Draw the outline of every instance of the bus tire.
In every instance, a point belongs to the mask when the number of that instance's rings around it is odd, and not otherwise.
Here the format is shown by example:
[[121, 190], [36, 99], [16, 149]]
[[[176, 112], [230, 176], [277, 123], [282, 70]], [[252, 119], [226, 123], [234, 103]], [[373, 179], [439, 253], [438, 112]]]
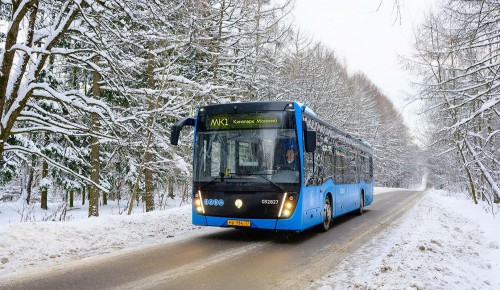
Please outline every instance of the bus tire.
[[364, 212], [364, 192], [362, 191], [360, 195], [360, 207], [358, 211], [358, 215], [362, 215]]
[[320, 229], [323, 233], [329, 230], [332, 224], [333, 209], [332, 206], [331, 198], [328, 194], [325, 199], [323, 213], [323, 221], [320, 225]]

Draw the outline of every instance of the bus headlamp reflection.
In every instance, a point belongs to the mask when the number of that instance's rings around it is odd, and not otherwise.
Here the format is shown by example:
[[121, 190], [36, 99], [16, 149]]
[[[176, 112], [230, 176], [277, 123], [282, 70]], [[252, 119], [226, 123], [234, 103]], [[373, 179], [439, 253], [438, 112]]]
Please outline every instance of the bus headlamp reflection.
[[197, 212], [200, 213], [205, 213], [202, 200], [202, 196], [201, 191], [198, 191], [195, 195], [193, 201], [195, 207]]
[[278, 217], [281, 218], [288, 218], [291, 216], [295, 209], [296, 203], [296, 194], [292, 193], [284, 193], [284, 194], [283, 198]]

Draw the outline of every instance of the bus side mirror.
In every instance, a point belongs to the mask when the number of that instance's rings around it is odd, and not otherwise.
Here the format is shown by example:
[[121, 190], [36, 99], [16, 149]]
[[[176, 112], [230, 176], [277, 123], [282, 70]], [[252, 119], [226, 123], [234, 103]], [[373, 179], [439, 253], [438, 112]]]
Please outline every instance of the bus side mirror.
[[306, 132], [305, 130], [305, 151], [308, 152], [314, 152], [316, 149], [316, 131], [311, 131], [307, 130]]
[[195, 124], [195, 120], [192, 118], [184, 118], [173, 125], [171, 129], [170, 143], [173, 145], [178, 145], [178, 141], [180, 133], [180, 132], [184, 126], [194, 126]]

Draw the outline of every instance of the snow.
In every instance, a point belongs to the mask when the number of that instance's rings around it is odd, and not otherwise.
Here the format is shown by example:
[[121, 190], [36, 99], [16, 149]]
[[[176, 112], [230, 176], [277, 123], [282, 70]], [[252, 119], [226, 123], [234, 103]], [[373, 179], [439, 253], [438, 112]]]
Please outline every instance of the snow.
[[484, 210], [481, 206], [474, 206], [471, 201], [462, 197], [452, 196], [445, 191], [429, 190], [413, 209], [396, 222], [386, 231], [375, 237], [369, 242], [354, 252], [349, 259], [344, 261], [329, 273], [311, 285], [312, 289], [412, 289], [500, 289], [500, 246], [500, 220]]
[[[79, 206], [75, 209], [67, 212], [66, 217], [67, 222], [53, 221], [42, 222], [54, 217], [58, 220], [62, 212], [57, 210], [59, 203], [50, 203], [48, 211], [41, 210], [39, 203], [34, 206], [23, 207], [23, 203], [15, 202], [0, 203], [0, 280], [9, 274], [20, 273], [40, 267], [62, 264], [66, 262], [99, 255], [116, 252], [122, 249], [131, 249], [136, 247], [161, 243], [163, 244], [182, 236], [187, 237], [196, 229], [196, 233], [205, 230], [191, 224], [191, 204], [186, 204], [179, 206], [180, 200], [170, 200], [166, 210], [143, 213], [142, 207], [135, 207], [134, 212], [131, 216], [126, 215], [125, 205], [120, 206], [115, 202], [111, 202], [106, 206], [99, 206], [100, 218], [87, 218], [88, 206]], [[28, 221], [20, 224], [21, 220]]]
[[[372, 289], [500, 289], [500, 220], [485, 211], [483, 207], [474, 205], [462, 195], [452, 195], [445, 191], [429, 190], [415, 206], [401, 218], [393, 222], [389, 228], [352, 253], [351, 257], [338, 265], [325, 276], [311, 284], [310, 289], [347, 289], [351, 288]], [[135, 207], [133, 216], [124, 215], [126, 205], [111, 201], [108, 206], [100, 206], [100, 218], [87, 218], [88, 207], [80, 206], [67, 212], [65, 222], [44, 220], [60, 219], [62, 211], [58, 207], [61, 203], [53, 199], [48, 211], [40, 210], [38, 204], [27, 207], [20, 202], [0, 202], [0, 280], [19, 274], [45, 269], [49, 266], [61, 265], [67, 262], [105, 254], [119, 254], [140, 247], [169, 243], [219, 229], [191, 226], [191, 206], [176, 199], [169, 199], [163, 210], [147, 213], [143, 212], [142, 206]], [[398, 190], [393, 188], [375, 188], [375, 194]]]

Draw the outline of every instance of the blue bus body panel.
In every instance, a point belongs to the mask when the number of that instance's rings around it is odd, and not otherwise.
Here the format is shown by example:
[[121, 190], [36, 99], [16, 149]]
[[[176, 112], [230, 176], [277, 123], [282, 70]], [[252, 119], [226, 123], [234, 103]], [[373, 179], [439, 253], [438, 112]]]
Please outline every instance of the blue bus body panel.
[[364, 189], [365, 197], [364, 202], [365, 200], [365, 206], [371, 205], [373, 202], [373, 183], [374, 182], [365, 184]]
[[[300, 173], [301, 175], [300, 184], [302, 188], [304, 185], [304, 158], [303, 160], [304, 153], [303, 151], [304, 147], [303, 138], [297, 138], [298, 142], [300, 165], [301, 163]], [[296, 124], [297, 136], [301, 136], [303, 129], [302, 126], [302, 109], [299, 105], [298, 103], [294, 102], [294, 108], [295, 112]]]
[[296, 207], [291, 217], [287, 219], [251, 219], [224, 217], [205, 216], [196, 213], [193, 205], [192, 218], [192, 224], [206, 226], [227, 227], [227, 220], [246, 220], [251, 221], [251, 228], [260, 229], [302, 231], [306, 229], [317, 225], [321, 223], [323, 219], [323, 206], [326, 193], [333, 191], [333, 183], [331, 180], [321, 186], [305, 187], [300, 192]]
[[276, 219], [246, 219], [238, 218], [218, 217], [208, 216], [206, 217], [207, 223], [207, 225], [211, 226], [220, 227], [227, 227], [227, 220], [240, 220], [251, 221], [251, 227], [249, 228], [258, 229], [274, 229], [276, 224]]
[[360, 196], [359, 184], [350, 184], [346, 187], [348, 188], [349, 196], [347, 206], [347, 212], [350, 212], [355, 210], [359, 208]]
[[197, 213], [195, 208], [193, 204], [192, 209], [192, 223], [195, 225], [200, 225], [205, 226], [209, 225], [207, 223], [206, 217]]
[[303, 187], [302, 191], [303, 221], [303, 229], [309, 228], [315, 226], [319, 224], [323, 221], [323, 206], [328, 193], [332, 198], [332, 203], [335, 204], [334, 185], [331, 179], [321, 185], [317, 186], [313, 186]]
[[272, 230], [276, 229], [285, 230], [292, 230], [301, 231], [302, 229], [300, 219], [301, 217], [300, 212], [297, 208], [291, 218], [287, 219], [247, 219], [241, 218], [221, 217], [205, 216], [198, 214], [193, 211], [192, 220], [193, 224], [198, 225], [204, 226], [227, 227], [227, 220], [240, 220], [251, 221], [251, 228], [256, 229], [268, 229]]
[[297, 205], [294, 212], [290, 218], [286, 219], [248, 219], [242, 218], [220, 217], [207, 216], [201, 215], [196, 213], [194, 207], [192, 211], [192, 220], [193, 224], [198, 225], [206, 226], [227, 227], [227, 220], [244, 220], [251, 221], [251, 228], [258, 229], [283, 230], [301, 231], [305, 229], [302, 220], [303, 219], [302, 212], [302, 201], [301, 203], [302, 194], [299, 194], [299, 200], [297, 201]]
[[336, 199], [337, 203], [335, 204], [335, 208], [337, 215], [337, 216], [345, 214], [347, 212], [347, 208], [349, 197], [347, 185], [343, 184], [340, 184], [335, 187], [335, 189], [337, 197]]
[[251, 221], [251, 228], [260, 229], [301, 231], [320, 224], [323, 220], [323, 205], [328, 192], [332, 197], [332, 203], [334, 211], [334, 218], [359, 209], [359, 203], [361, 191], [364, 190], [365, 198], [365, 206], [370, 205], [373, 201], [373, 183], [348, 184], [334, 185], [333, 180], [329, 180], [320, 186], [303, 187], [299, 195], [299, 199], [293, 215], [288, 219], [246, 219], [226, 217], [214, 217], [197, 214], [193, 205], [192, 216], [192, 222], [196, 225], [206, 226], [227, 227], [227, 220], [247, 220]]

